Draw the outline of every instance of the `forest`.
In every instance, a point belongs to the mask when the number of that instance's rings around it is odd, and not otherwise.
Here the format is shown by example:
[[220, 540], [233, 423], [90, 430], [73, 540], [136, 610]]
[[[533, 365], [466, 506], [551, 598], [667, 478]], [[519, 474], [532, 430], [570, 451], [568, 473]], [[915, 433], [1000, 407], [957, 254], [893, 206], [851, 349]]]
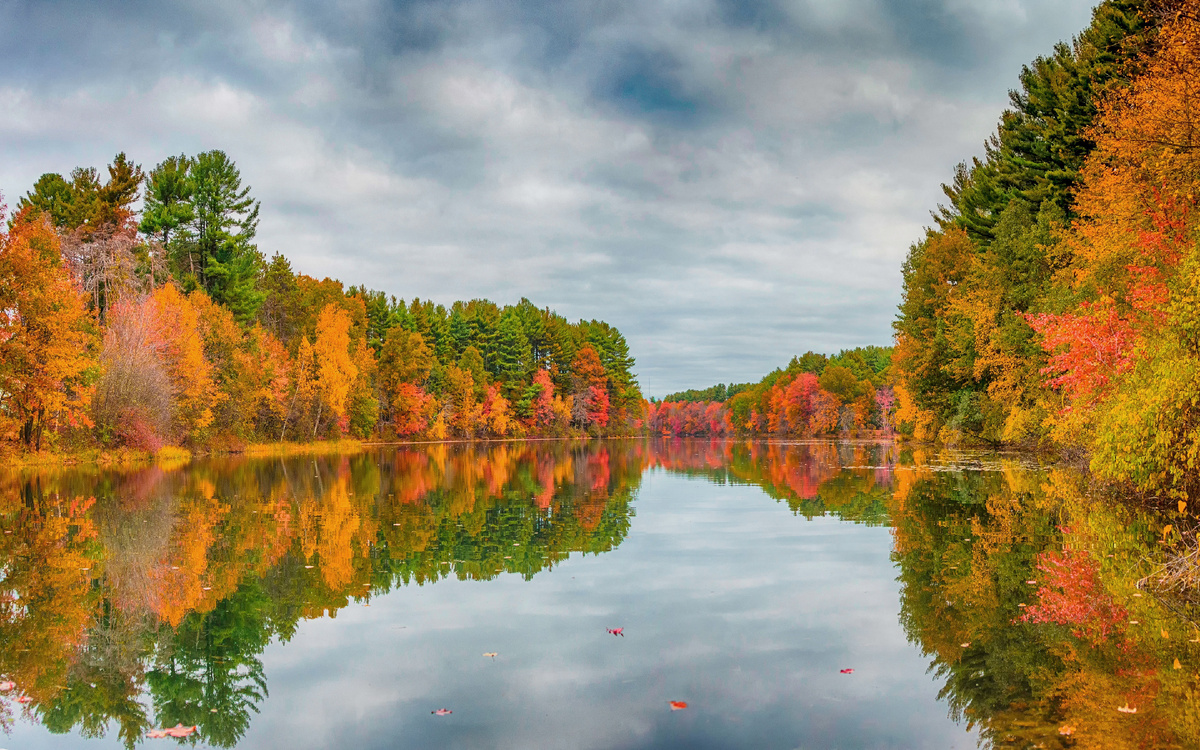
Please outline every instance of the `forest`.
[[775, 370], [755, 384], [727, 385], [721, 384], [701, 390], [690, 390], [668, 396], [661, 402], [652, 401], [646, 405], [646, 423], [651, 434], [682, 436], [752, 435], [786, 437], [824, 437], [882, 431], [891, 433], [895, 398], [890, 379], [891, 347], [868, 346], [840, 352], [832, 356], [810, 352], [793, 358], [785, 368]]
[[958, 166], [925, 237], [911, 247], [903, 269], [904, 284], [892, 363], [898, 431], [917, 440], [1040, 447], [1088, 457], [1098, 477], [1128, 484], [1142, 491], [1183, 500], [1200, 491], [1195, 469], [1200, 452], [1200, 251], [1196, 205], [1200, 176], [1200, 4], [1194, 0], [1106, 0], [1095, 8], [1091, 25], [1069, 44], [1062, 44], [1021, 71], [1020, 84], [982, 156]]
[[79, 167], [68, 176], [45, 173], [19, 202], [0, 234], [0, 452], [122, 447], [154, 452], [168, 445], [207, 450], [236, 450], [250, 442], [308, 441], [339, 438], [424, 439], [628, 434], [642, 425], [642, 400], [626, 341], [617, 329], [599, 320], [574, 322], [525, 300], [504, 307], [481, 298], [444, 307], [427, 300], [401, 301], [382, 292], [298, 273], [281, 253], [267, 259], [255, 243], [260, 208], [236, 165], [222, 150], [167, 158], [147, 173], [121, 153], [108, 166], [105, 178], [95, 168]]

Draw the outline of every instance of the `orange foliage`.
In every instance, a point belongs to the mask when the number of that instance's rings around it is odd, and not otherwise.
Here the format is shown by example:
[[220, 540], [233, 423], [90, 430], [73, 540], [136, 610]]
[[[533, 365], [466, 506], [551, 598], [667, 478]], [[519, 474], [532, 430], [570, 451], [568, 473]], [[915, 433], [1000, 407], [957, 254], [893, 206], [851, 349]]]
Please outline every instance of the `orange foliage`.
[[185, 436], [193, 437], [213, 423], [213, 408], [224, 400], [213, 378], [212, 366], [204, 352], [202, 326], [198, 310], [173, 284], [167, 284], [156, 290], [147, 300], [154, 324], [154, 334], [174, 390], [177, 424]]
[[[85, 386], [87, 370], [93, 366], [95, 337], [80, 292], [62, 262], [58, 236], [42, 216], [32, 217], [28, 210], [17, 216], [10, 232], [0, 231], [0, 442], [16, 438], [19, 429], [24, 445], [37, 448], [46, 423], [53, 429], [81, 424], [90, 425], [86, 412], [91, 391]], [[4, 217], [4, 207], [0, 203], [0, 223]]]

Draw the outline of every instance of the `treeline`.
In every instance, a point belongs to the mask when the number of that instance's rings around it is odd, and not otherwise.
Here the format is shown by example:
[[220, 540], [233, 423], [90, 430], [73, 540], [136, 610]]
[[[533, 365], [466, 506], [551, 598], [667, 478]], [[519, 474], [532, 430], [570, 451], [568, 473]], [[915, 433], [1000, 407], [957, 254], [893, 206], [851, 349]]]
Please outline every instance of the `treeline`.
[[[688, 436], [721, 435], [752, 435], [798, 437], [830, 436], [868, 430], [890, 430], [894, 399], [888, 379], [892, 348], [869, 346], [840, 352], [832, 357], [812, 352], [793, 358], [786, 368], [775, 370], [758, 383], [741, 386], [723, 402], [718, 400], [705, 401], [668, 397], [661, 402], [647, 404], [646, 420], [652, 434]], [[706, 390], [715, 393], [727, 386], [715, 386]], [[699, 394], [707, 391], [686, 391], [685, 394]]]
[[1196, 210], [1200, 170], [1200, 1], [1106, 0], [1095, 9], [1092, 24], [1076, 40], [1027, 66], [983, 158], [959, 166], [927, 237], [912, 247], [904, 267], [904, 297], [896, 324], [895, 376], [900, 430], [917, 438], [1049, 445], [1088, 451], [1098, 475], [1183, 499], [1200, 491], [1195, 468], [1200, 450], [1200, 295], [1200, 218]]
[[736, 384], [718, 384], [701, 390], [691, 389], [667, 395], [660, 401], [667, 402], [706, 403], [716, 402], [723, 403], [734, 396], [753, 387], [752, 383]]
[[[341, 437], [426, 438], [628, 433], [641, 427], [643, 403], [626, 341], [617, 329], [601, 321], [571, 322], [526, 300], [504, 307], [483, 299], [443, 306], [415, 298], [407, 303], [381, 292], [297, 273], [280, 253], [267, 260], [255, 243], [260, 208], [233, 161], [219, 150], [168, 158], [147, 173], [120, 153], [108, 167], [106, 180], [94, 168], [78, 168], [69, 175], [44, 174], [21, 200], [0, 238], [0, 445], [36, 450], [49, 445], [126, 445], [155, 451], [164, 445], [217, 446], [255, 441], [306, 440]], [[144, 189], [142, 210], [134, 210]]]

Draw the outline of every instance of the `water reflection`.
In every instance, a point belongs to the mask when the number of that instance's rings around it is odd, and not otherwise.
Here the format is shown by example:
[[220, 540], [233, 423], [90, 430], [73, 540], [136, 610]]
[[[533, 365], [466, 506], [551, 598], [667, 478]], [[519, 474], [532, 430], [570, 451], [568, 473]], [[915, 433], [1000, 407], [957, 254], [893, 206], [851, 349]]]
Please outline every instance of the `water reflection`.
[[977, 730], [984, 743], [999, 747], [1200, 747], [1196, 694], [1200, 656], [1186, 601], [1155, 597], [1152, 577], [1138, 589], [1185, 518], [1167, 519], [1088, 492], [1082, 476], [1009, 461], [899, 453], [893, 445], [741, 443], [736, 440], [421, 446], [331, 457], [207, 460], [184, 467], [109, 471], [79, 470], [0, 476], [0, 676], [18, 686], [0, 697], [0, 721], [10, 724], [22, 715], [58, 734], [117, 737], [132, 748], [152, 726], [197, 725], [205, 744], [231, 748], [243, 738], [270, 693], [261, 655], [271, 642], [288, 642], [305, 619], [328, 618], [401, 587], [445, 580], [487, 581], [507, 572], [531, 580], [577, 553], [606, 553], [620, 546], [630, 532], [639, 486], [654, 472], [695, 477], [711, 485], [754, 485], [804, 519], [832, 516], [868, 527], [893, 526], [902, 625], [942, 683], [943, 710]]

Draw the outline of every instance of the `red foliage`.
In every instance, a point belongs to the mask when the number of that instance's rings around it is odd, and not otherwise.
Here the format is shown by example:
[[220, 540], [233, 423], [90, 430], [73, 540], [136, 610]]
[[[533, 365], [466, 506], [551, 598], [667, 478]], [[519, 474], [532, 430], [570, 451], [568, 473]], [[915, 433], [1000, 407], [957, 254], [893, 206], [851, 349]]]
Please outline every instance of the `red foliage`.
[[537, 386], [540, 390], [532, 405], [532, 419], [534, 424], [538, 426], [547, 426], [553, 423], [555, 418], [552, 402], [554, 393], [554, 387], [549, 372], [538, 368], [533, 380], [533, 385]]
[[651, 432], [665, 436], [718, 436], [726, 434], [731, 430], [729, 416], [724, 404], [717, 402], [664, 402], [657, 404], [650, 404], [647, 414], [648, 424]]
[[1107, 301], [1080, 305], [1081, 313], [1026, 315], [1025, 319], [1035, 331], [1043, 337], [1042, 346], [1050, 355], [1049, 364], [1041, 373], [1054, 376], [1047, 383], [1052, 387], [1061, 388], [1077, 403], [1089, 404], [1106, 390], [1114, 377], [1128, 371], [1134, 362], [1132, 356], [1136, 335], [1132, 322], [1119, 314], [1114, 303]]
[[395, 387], [395, 394], [393, 398], [394, 426], [398, 436], [409, 436], [423, 432], [428, 425], [428, 411], [431, 399], [419, 386], [409, 383], [401, 383]]
[[124, 411], [119, 417], [115, 426], [117, 435], [123, 444], [130, 447], [151, 452], [157, 452], [164, 446], [165, 442], [155, 429], [155, 420], [149, 417], [143, 408], [131, 408]]
[[592, 384], [587, 390], [587, 414], [589, 422], [603, 427], [607, 425], [609, 421], [610, 400], [606, 388], [602, 385]]

